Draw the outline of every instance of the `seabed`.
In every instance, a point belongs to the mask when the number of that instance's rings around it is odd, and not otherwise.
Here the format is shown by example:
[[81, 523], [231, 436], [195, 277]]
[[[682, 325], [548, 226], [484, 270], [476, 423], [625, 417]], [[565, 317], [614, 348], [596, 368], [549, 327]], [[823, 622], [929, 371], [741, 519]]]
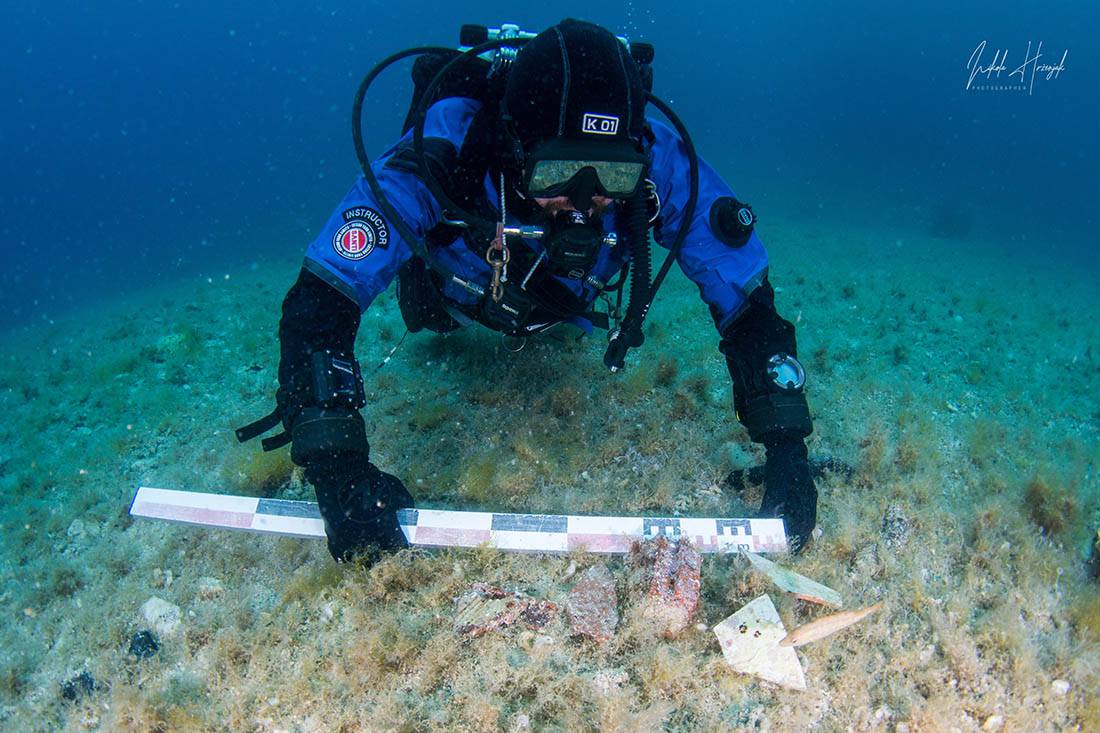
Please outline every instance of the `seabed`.
[[[776, 592], [733, 558], [707, 557], [696, 624], [667, 641], [633, 611], [623, 562], [579, 553], [558, 557], [504, 554], [490, 549], [402, 552], [368, 568], [335, 566], [322, 543], [132, 521], [126, 511], [137, 485], [302, 499], [313, 495], [284, 451], [266, 455], [235, 442], [232, 429], [269, 411], [276, 380], [278, 305], [297, 271], [296, 259], [173, 285], [9, 332], [0, 351], [0, 488], [3, 494], [0, 580], [0, 726], [7, 730], [211, 731], [508, 730], [810, 730], [1090, 730], [1100, 726], [1100, 589], [1086, 562], [1100, 521], [1097, 296], [1090, 273], [1004, 258], [982, 241], [959, 242], [924, 232], [781, 220], [763, 224], [780, 313], [796, 323], [815, 424], [809, 452], [853, 465], [854, 476], [829, 475], [819, 483], [821, 537], [789, 567], [839, 591], [852, 608], [884, 601], [883, 610], [841, 634], [798, 649], [808, 689], [792, 692], [730, 670], [710, 628], [758, 595], [770, 591], [788, 629], [815, 617], [818, 608]], [[737, 516], [754, 510], [760, 487], [733, 496], [721, 486], [727, 472], [763, 461], [731, 413], [729, 380], [712, 323], [693, 286], [674, 269], [648, 320], [646, 345], [630, 354], [626, 373], [611, 376], [602, 368], [603, 338], [534, 340], [516, 355], [489, 331], [411, 335], [385, 368], [375, 369], [404, 332], [392, 289], [365, 313], [356, 348], [366, 376], [372, 459], [405, 481], [422, 506], [559, 513]], [[620, 585], [619, 630], [603, 645], [571, 637], [563, 620], [540, 631], [507, 629], [464, 640], [453, 631], [454, 601], [479, 581], [562, 604], [578, 573], [602, 560]], [[128, 652], [134, 634], [151, 626], [141, 609], [154, 596], [179, 609], [178, 625], [164, 625], [157, 651], [142, 659]]]

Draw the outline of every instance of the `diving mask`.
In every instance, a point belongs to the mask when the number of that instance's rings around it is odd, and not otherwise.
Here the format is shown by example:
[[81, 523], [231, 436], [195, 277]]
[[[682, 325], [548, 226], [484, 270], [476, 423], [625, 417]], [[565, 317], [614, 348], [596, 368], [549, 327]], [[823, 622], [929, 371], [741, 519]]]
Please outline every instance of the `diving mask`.
[[560, 196], [572, 196], [579, 187], [592, 195], [618, 199], [627, 198], [634, 194], [644, 179], [648, 164], [648, 156], [625, 146], [595, 146], [557, 138], [540, 146], [527, 156], [524, 167], [523, 189], [527, 196], [538, 198], [552, 198]]

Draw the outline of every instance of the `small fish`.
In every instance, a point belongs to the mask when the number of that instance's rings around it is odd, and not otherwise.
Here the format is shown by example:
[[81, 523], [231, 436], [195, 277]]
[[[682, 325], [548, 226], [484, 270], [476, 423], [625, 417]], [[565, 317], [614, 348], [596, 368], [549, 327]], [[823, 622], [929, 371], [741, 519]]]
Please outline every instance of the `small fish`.
[[879, 602], [873, 605], [860, 609], [827, 615], [792, 630], [779, 642], [779, 646], [790, 646], [797, 647], [818, 640], [856, 623], [882, 608], [884, 602]]

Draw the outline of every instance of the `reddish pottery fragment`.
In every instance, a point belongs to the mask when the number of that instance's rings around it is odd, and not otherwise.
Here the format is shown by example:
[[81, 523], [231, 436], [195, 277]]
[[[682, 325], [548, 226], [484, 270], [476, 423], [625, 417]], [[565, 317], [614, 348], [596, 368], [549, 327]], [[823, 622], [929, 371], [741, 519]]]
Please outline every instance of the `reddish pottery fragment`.
[[456, 633], [471, 638], [479, 637], [493, 630], [512, 626], [518, 622], [530, 628], [543, 628], [557, 613], [557, 605], [549, 601], [538, 600], [519, 592], [508, 592], [501, 588], [483, 583], [474, 583], [471, 589], [456, 599], [456, 610], [453, 627]]
[[643, 616], [656, 622], [666, 638], [674, 637], [688, 627], [698, 607], [700, 592], [700, 575], [702, 558], [689, 539], [682, 538], [672, 544], [665, 536], [656, 539], [636, 543], [632, 549], [631, 560], [633, 567], [633, 586], [642, 594]]
[[614, 579], [606, 566], [601, 563], [591, 567], [582, 574], [570, 592], [566, 609], [570, 619], [572, 633], [589, 638], [598, 643], [606, 642], [613, 636], [618, 624], [617, 597]]

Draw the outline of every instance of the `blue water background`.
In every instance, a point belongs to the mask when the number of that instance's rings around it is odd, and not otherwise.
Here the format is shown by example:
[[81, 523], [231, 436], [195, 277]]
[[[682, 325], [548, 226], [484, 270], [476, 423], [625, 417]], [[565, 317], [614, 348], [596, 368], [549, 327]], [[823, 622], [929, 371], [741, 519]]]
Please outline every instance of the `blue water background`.
[[[357, 174], [348, 123], [352, 96], [363, 73], [382, 56], [414, 44], [455, 44], [460, 24], [513, 21], [534, 30], [572, 14], [657, 45], [656, 89], [689, 124], [701, 153], [714, 162], [763, 217], [818, 218], [842, 239], [844, 226], [882, 226], [884, 241], [945, 211], [963, 223], [961, 235], [1003, 249], [1007, 262], [1021, 259], [1062, 260], [1073, 273], [1096, 266], [1096, 200], [1100, 191], [1099, 5], [1085, 2], [1019, 5], [841, 3], [824, 7], [803, 3], [553, 3], [517, 12], [515, 3], [112, 3], [7, 2], [0, 17], [0, 328], [32, 323], [179, 278], [213, 275], [300, 254]], [[1009, 70], [1021, 64], [1028, 42], [1045, 44], [1043, 61], [1056, 62], [1067, 49], [1066, 70], [1049, 82], [1039, 75], [1032, 91], [966, 91], [966, 62], [980, 41], [987, 40], [986, 64], [996, 48], [1007, 49]], [[408, 101], [407, 73], [401, 69], [379, 83], [368, 102], [368, 146], [378, 152], [399, 129]]]

